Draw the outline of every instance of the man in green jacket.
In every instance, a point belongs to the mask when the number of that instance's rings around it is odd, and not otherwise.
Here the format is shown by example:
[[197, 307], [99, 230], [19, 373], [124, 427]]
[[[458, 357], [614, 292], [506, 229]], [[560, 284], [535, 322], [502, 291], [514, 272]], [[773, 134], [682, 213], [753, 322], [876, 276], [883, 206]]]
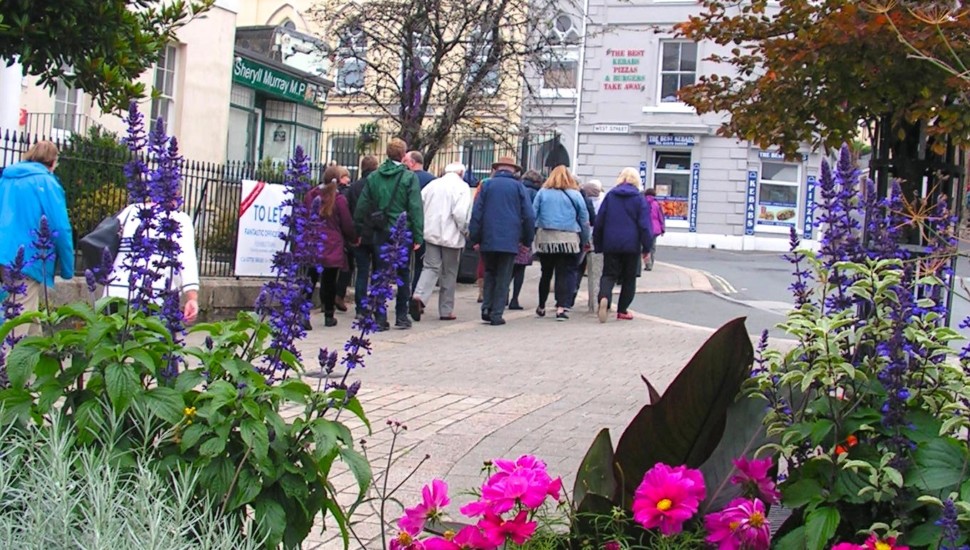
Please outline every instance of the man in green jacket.
[[[369, 260], [357, 265], [358, 272], [369, 274], [370, 270], [381, 268], [380, 248], [388, 239], [390, 224], [394, 223], [402, 212], [407, 214], [408, 226], [412, 236], [412, 251], [420, 246], [423, 241], [423, 209], [419, 183], [416, 176], [401, 162], [407, 150], [407, 144], [399, 138], [394, 138], [389, 143], [386, 150], [388, 158], [368, 178], [354, 212], [355, 227], [365, 243], [371, 235], [371, 245], [362, 244], [368, 251], [360, 257], [369, 256]], [[398, 271], [398, 277], [401, 282], [397, 287], [395, 310], [395, 326], [402, 329], [411, 328], [411, 322], [407, 315], [411, 295], [410, 265]], [[389, 326], [385, 318], [378, 318], [380, 330], [386, 330]], [[382, 218], [383, 223], [376, 223], [374, 218]], [[374, 216], [379, 212], [384, 214]]]

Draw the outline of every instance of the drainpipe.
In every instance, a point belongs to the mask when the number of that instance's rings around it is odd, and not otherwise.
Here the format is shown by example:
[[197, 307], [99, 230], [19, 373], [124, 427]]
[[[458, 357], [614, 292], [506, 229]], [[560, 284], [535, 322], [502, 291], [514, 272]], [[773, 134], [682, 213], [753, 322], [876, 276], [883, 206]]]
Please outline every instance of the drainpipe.
[[574, 126], [574, 133], [572, 157], [572, 161], [575, 168], [574, 173], [579, 174], [579, 169], [578, 156], [581, 112], [584, 86], [584, 75], [586, 50], [587, 46], [587, 23], [590, 0], [584, 0], [582, 16], [582, 32], [579, 61], [578, 62], [578, 88], [576, 99]]

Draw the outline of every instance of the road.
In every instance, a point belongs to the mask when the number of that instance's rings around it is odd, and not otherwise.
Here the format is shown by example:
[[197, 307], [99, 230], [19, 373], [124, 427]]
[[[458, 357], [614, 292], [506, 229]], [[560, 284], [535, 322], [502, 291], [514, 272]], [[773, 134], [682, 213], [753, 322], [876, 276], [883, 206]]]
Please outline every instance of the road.
[[[747, 326], [750, 332], [757, 333], [766, 328], [772, 337], [781, 337], [785, 334], [774, 326], [784, 319], [785, 312], [791, 307], [792, 297], [788, 288], [792, 281], [791, 266], [780, 253], [663, 247], [658, 250], [657, 260], [705, 272], [717, 294], [690, 292], [638, 295], [633, 306], [634, 310], [663, 318], [712, 328], [738, 316], [748, 316]], [[950, 326], [970, 339], [970, 329], [959, 329], [959, 323], [970, 315], [970, 261], [961, 257], [957, 265], [957, 290], [954, 295]], [[960, 252], [970, 253], [969, 247]]]

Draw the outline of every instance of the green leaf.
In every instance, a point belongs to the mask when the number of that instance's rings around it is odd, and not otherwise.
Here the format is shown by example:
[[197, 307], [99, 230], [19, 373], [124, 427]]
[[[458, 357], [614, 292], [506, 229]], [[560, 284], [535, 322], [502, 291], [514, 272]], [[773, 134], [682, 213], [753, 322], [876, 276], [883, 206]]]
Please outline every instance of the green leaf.
[[140, 388], [139, 379], [137, 374], [131, 365], [120, 363], [110, 363], [105, 370], [105, 378], [106, 388], [111, 402], [116, 412], [120, 412], [125, 410]]
[[952, 491], [967, 478], [968, 451], [966, 445], [962, 445], [951, 439], [937, 438], [919, 446], [914, 454], [915, 463], [917, 467], [908, 469], [906, 479], [907, 483], [927, 492], [946, 491]]
[[279, 390], [285, 400], [301, 404], [306, 402], [306, 397], [313, 393], [310, 386], [298, 378], [288, 378], [279, 384]]
[[181, 437], [180, 446], [180, 450], [184, 453], [186, 450], [195, 446], [203, 435], [210, 431], [207, 427], [199, 423], [194, 423], [186, 428]]
[[349, 537], [348, 520], [338, 502], [330, 498], [326, 498], [324, 502], [325, 508], [330, 511], [335, 520], [340, 531], [342, 541], [345, 549], [349, 547]]
[[6, 360], [6, 365], [7, 375], [12, 388], [23, 388], [33, 372], [39, 361], [41, 356], [41, 351], [33, 347], [21, 344], [15, 346], [8, 354]]
[[775, 550], [806, 550], [806, 537], [805, 532], [806, 528], [803, 526], [799, 526], [776, 541], [774, 543], [772, 547]]
[[181, 421], [184, 415], [185, 404], [181, 393], [173, 389], [164, 387], [157, 387], [141, 394], [142, 397], [154, 415], [171, 424], [176, 424]]
[[342, 460], [348, 467], [353, 474], [357, 482], [359, 490], [358, 500], [364, 498], [372, 480], [373, 476], [369, 463], [365, 457], [355, 450], [349, 447], [339, 447], [339, 453]]
[[6, 425], [10, 424], [13, 419], [25, 420], [30, 414], [33, 403], [33, 398], [31, 394], [22, 388], [9, 388], [0, 390], [0, 407], [2, 407], [2, 423]]
[[819, 507], [807, 515], [805, 529], [807, 536], [806, 550], [823, 550], [827, 547], [826, 543], [833, 537], [838, 527], [841, 517], [840, 513], [836, 508], [830, 507]]
[[725, 324], [707, 340], [668, 388], [658, 403], [644, 406], [621, 435], [615, 451], [616, 465], [623, 474], [623, 502], [631, 502], [636, 489], [647, 470], [660, 462], [698, 468], [707, 460], [720, 442], [725, 429], [727, 410], [739, 393], [742, 383], [749, 378], [754, 352], [742, 317]]
[[313, 421], [311, 428], [314, 438], [315, 447], [313, 451], [315, 456], [318, 457], [328, 454], [336, 447], [337, 443], [341, 438], [341, 424], [324, 418], [320, 418]]
[[367, 429], [367, 433], [371, 434], [371, 425], [365, 414], [363, 407], [359, 400], [355, 397], [347, 402], [344, 406], [345, 409], [353, 412], [356, 417], [363, 422]]
[[259, 420], [249, 417], [243, 419], [240, 425], [240, 432], [243, 440], [252, 450], [255, 457], [259, 460], [265, 459], [267, 455], [269, 443], [267, 429], [265, 424]]
[[257, 524], [257, 530], [268, 535], [267, 539], [265, 544], [267, 548], [276, 548], [282, 539], [286, 523], [286, 514], [282, 506], [277, 502], [266, 496], [261, 496], [255, 501], [254, 508], [254, 517]]
[[253, 472], [251, 468], [244, 466], [239, 471], [239, 475], [236, 480], [236, 484], [231, 497], [228, 502], [227, 511], [232, 511], [253, 501], [259, 495], [262, 490], [262, 485], [259, 477]]
[[84, 302], [75, 302], [57, 307], [56, 312], [59, 317], [73, 317], [84, 320], [88, 325], [96, 321], [96, 313], [88, 303]]
[[175, 390], [183, 393], [193, 389], [201, 385], [204, 379], [198, 369], [192, 369], [190, 370], [186, 370], [179, 374], [176, 379], [175, 386]]
[[934, 521], [929, 521], [908, 530], [901, 535], [899, 542], [902, 546], [904, 544], [912, 547], [929, 547], [940, 540], [942, 533], [942, 527], [936, 525]]
[[226, 445], [226, 439], [217, 435], [205, 441], [199, 448], [200, 455], [210, 457], [214, 457], [223, 453]]
[[579, 504], [583, 502], [585, 496], [589, 493], [596, 494], [611, 499], [615, 496], [617, 486], [613, 471], [613, 447], [610, 435], [609, 429], [603, 428], [596, 436], [581, 462], [573, 487], [573, 502]]
[[309, 492], [306, 481], [300, 476], [290, 473], [286, 473], [279, 479], [280, 485], [287, 496], [298, 501], [303, 501], [307, 499]]
[[802, 479], [792, 483], [782, 485], [781, 490], [783, 496], [782, 500], [785, 506], [791, 509], [803, 507], [811, 503], [821, 501], [823, 497], [823, 492], [820, 484], [813, 479]]

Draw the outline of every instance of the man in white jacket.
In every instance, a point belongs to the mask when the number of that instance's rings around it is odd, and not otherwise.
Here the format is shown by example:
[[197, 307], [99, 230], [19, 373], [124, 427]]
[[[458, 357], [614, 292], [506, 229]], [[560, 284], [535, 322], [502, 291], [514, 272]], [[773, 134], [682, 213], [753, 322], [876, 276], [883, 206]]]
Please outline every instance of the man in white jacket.
[[424, 237], [426, 248], [422, 271], [410, 304], [410, 315], [416, 321], [420, 321], [425, 305], [429, 300], [436, 284], [440, 282], [439, 299], [439, 319], [444, 320], [455, 320], [454, 311], [455, 293], [460, 260], [470, 219], [472, 202], [471, 190], [463, 178], [466, 167], [460, 163], [453, 163], [446, 166], [445, 175], [432, 181], [421, 191], [424, 216]]

